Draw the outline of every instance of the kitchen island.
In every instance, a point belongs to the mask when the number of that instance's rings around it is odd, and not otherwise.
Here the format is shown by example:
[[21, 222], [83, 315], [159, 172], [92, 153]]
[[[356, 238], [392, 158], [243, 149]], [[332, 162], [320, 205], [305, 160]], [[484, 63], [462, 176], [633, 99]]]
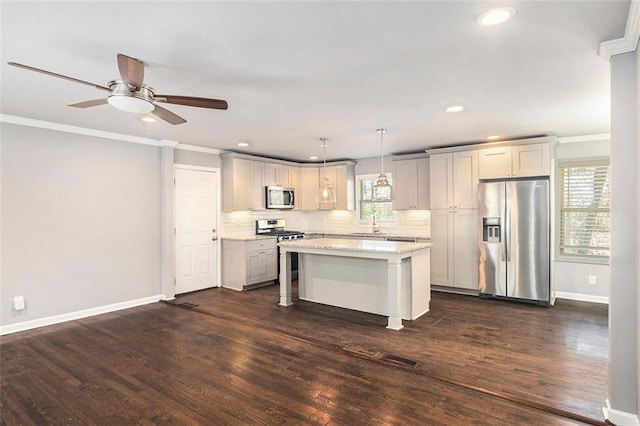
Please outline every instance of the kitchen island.
[[430, 243], [424, 243], [320, 238], [283, 242], [279, 243], [280, 251], [280, 306], [292, 306], [291, 287], [291, 251], [299, 254], [298, 285], [299, 299], [388, 316], [387, 328], [398, 330], [402, 328], [402, 319], [413, 320], [428, 312], [430, 297]]

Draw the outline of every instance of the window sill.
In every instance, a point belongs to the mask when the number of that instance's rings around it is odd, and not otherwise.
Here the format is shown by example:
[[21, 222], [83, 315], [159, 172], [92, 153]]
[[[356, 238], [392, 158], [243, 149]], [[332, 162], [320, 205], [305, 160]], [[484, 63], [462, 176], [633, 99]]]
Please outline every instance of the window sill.
[[557, 256], [554, 260], [556, 262], [572, 263], [589, 264], [608, 266], [610, 263], [610, 259], [598, 259], [586, 257]]

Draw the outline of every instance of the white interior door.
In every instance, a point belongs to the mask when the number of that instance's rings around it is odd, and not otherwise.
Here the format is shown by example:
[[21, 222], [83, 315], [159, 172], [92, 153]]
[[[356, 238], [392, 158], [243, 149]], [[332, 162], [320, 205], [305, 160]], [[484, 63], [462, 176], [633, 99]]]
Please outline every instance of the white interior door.
[[176, 294], [183, 293], [218, 286], [218, 243], [217, 239], [218, 181], [215, 171], [198, 170], [175, 168], [176, 265]]

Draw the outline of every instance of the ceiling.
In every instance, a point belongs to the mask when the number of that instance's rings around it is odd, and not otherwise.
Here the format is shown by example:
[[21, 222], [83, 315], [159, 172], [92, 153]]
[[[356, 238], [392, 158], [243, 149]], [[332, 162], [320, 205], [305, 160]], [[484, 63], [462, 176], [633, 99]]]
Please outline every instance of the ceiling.
[[[495, 134], [507, 139], [537, 135], [574, 136], [609, 132], [609, 63], [597, 55], [600, 42], [623, 37], [630, 1], [534, 1], [314, 2], [9, 2], [0, 2], [2, 50], [0, 113], [131, 135], [302, 161], [323, 153], [319, 138], [328, 137], [327, 159], [349, 158], [357, 159], [380, 155], [380, 139], [375, 129], [385, 126], [384, 154], [422, 151], [427, 148], [477, 142]], [[145, 82], [160, 93], [226, 99], [230, 105], [227, 111], [163, 104], [188, 121], [181, 125], [142, 122], [140, 115], [124, 112], [107, 105], [84, 109], [70, 108], [68, 104], [102, 97], [107, 93], [83, 85], [6, 65], [10, 60], [103, 85], [119, 77], [115, 54], [119, 52], [145, 61]], [[518, 12], [510, 22], [494, 27], [481, 27], [475, 22], [481, 13], [496, 6], [512, 6]], [[443, 111], [453, 104], [464, 105], [464, 111], [454, 114]], [[248, 148], [237, 148], [241, 140], [250, 144]]]

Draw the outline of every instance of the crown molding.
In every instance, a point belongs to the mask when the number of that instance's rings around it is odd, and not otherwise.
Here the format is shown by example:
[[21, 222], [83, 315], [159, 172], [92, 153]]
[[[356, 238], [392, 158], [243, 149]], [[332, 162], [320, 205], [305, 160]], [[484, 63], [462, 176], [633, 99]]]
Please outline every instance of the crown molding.
[[161, 139], [161, 140], [135, 136], [112, 132], [93, 129], [69, 125], [34, 119], [4, 114], [0, 114], [0, 122], [30, 127], [53, 130], [63, 132], [91, 136], [100, 138], [161, 147], [171, 147], [171, 148], [219, 155], [222, 151], [217, 149], [182, 143], [177, 141]]
[[624, 53], [635, 51], [637, 47], [640, 36], [640, 0], [631, 0], [631, 2], [624, 35], [622, 38], [612, 40], [603, 42], [600, 44], [599, 55], [604, 59], [609, 61], [611, 56]]
[[571, 143], [580, 142], [605, 141], [610, 141], [611, 137], [610, 133], [604, 133], [600, 134], [582, 135], [576, 136], [558, 137], [557, 139], [559, 144]]
[[223, 152], [227, 152], [226, 151], [218, 149], [206, 147], [195, 145], [181, 143], [177, 143], [175, 147], [176, 149], [185, 150], [204, 153], [215, 154], [219, 155]]
[[111, 132], [81, 127], [51, 122], [4, 114], [0, 114], [0, 122], [14, 124], [28, 127], [32, 127], [59, 131], [69, 133], [85, 135], [114, 140], [156, 146], [164, 146], [163, 142], [155, 139], [141, 137]]

